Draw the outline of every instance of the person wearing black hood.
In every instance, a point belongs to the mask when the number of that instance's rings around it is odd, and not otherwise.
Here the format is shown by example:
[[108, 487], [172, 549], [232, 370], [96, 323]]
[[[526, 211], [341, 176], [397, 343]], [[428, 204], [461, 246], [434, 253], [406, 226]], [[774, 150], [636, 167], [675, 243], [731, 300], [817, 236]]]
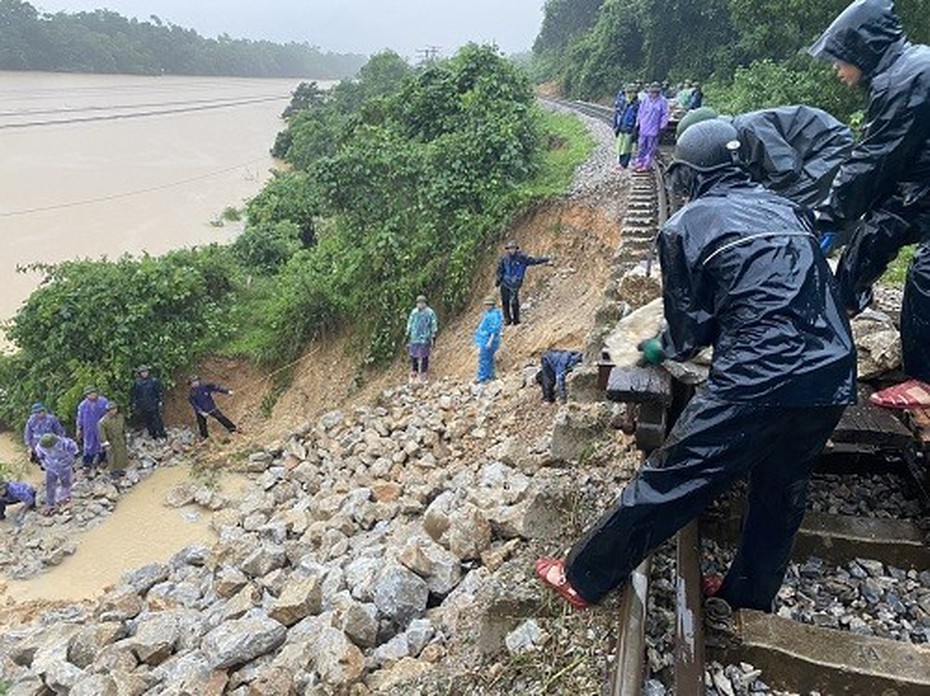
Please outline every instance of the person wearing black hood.
[[858, 0], [847, 7], [808, 50], [816, 58], [832, 62], [840, 79], [851, 87], [868, 88], [869, 102], [863, 136], [835, 177], [829, 198], [817, 208], [818, 228], [824, 232], [856, 226], [836, 271], [844, 307], [851, 316], [859, 313], [872, 302], [872, 287], [904, 245], [918, 243], [917, 253], [908, 271], [901, 315], [901, 331], [904, 371], [911, 380], [870, 396], [874, 404], [895, 408], [930, 407], [930, 192], [930, 46], [909, 44], [891, 0]]
[[134, 410], [142, 416], [149, 434], [154, 439], [165, 439], [167, 436], [161, 415], [163, 406], [163, 389], [159, 380], [151, 375], [151, 368], [147, 365], [141, 365], [136, 370], [137, 376], [132, 389], [132, 403]]
[[855, 402], [855, 351], [847, 319], [839, 304], [832, 274], [818, 246], [810, 215], [806, 210], [750, 181], [748, 174], [735, 160], [739, 144], [734, 126], [718, 119], [692, 125], [679, 139], [669, 172], [678, 190], [690, 200], [661, 230], [658, 240], [663, 280], [666, 327], [660, 336], [639, 344], [646, 364], [688, 360], [707, 345], [715, 349], [707, 387], [690, 401], [661, 448], [656, 450], [621, 493], [618, 502], [574, 545], [566, 559], [540, 558], [535, 565], [541, 581], [578, 609], [592, 605], [619, 586], [648, 554], [695, 517], [730, 485], [749, 475], [748, 512], [740, 545], [727, 576], [710, 592], [732, 608], [746, 607], [769, 612], [784, 577], [795, 533], [802, 519], [811, 467], [848, 404]]

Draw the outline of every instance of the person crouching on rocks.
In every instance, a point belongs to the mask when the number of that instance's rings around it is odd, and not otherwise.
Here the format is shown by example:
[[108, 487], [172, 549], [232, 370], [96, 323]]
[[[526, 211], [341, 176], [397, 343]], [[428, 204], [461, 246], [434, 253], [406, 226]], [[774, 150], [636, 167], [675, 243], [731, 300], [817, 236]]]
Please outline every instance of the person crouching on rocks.
[[36, 489], [28, 483], [11, 481], [0, 481], [0, 520], [6, 519], [6, 506], [14, 505], [22, 503], [24, 508], [17, 514], [17, 525], [21, 522], [27, 511], [36, 509]]
[[427, 299], [423, 294], [416, 298], [416, 305], [409, 314], [407, 325], [407, 335], [409, 355], [411, 360], [411, 371], [409, 379], [411, 384], [419, 380], [424, 384], [428, 382], [429, 364], [430, 355], [438, 329], [437, 319], [434, 311], [428, 306]]
[[497, 308], [494, 298], [489, 297], [484, 302], [484, 311], [478, 328], [475, 335], [475, 343], [478, 349], [478, 368], [476, 381], [480, 384], [493, 380], [495, 376], [494, 371], [494, 359], [501, 342], [501, 334], [504, 322], [501, 310]]
[[129, 463], [129, 455], [127, 443], [125, 418], [114, 401], [109, 401], [105, 416], [98, 422], [98, 433], [102, 448], [106, 451], [108, 464], [111, 478], [116, 479], [122, 478]]
[[41, 438], [37, 450], [37, 454], [45, 471], [46, 504], [42, 511], [42, 515], [51, 515], [59, 505], [66, 505], [70, 503], [72, 494], [73, 466], [79, 451], [77, 443], [69, 438], [48, 433]]
[[189, 402], [194, 409], [201, 438], [205, 439], [209, 436], [207, 424], [207, 415], [212, 416], [230, 433], [237, 432], [237, 426], [225, 416], [221, 410], [217, 407], [213, 398], [213, 393], [219, 393], [232, 396], [233, 391], [212, 383], [204, 383], [198, 375], [192, 375], [189, 381], [190, 388], [189, 397]]

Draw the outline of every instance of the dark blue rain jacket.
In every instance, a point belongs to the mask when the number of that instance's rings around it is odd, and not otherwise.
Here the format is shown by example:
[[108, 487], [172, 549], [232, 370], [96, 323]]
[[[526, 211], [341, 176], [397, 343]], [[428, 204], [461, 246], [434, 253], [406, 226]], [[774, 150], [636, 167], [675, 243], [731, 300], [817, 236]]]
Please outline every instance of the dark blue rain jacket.
[[547, 257], [530, 257], [520, 252], [513, 254], [507, 253], [500, 259], [497, 271], [497, 276], [496, 285], [506, 287], [512, 290], [518, 289], [522, 286], [527, 268], [531, 266], [548, 263], [550, 259]]
[[572, 351], [550, 350], [545, 353], [542, 357], [542, 364], [552, 370], [555, 376], [557, 392], [564, 399], [566, 396], [566, 376], [574, 367], [582, 362], [583, 356], [582, 352]]
[[749, 402], [765, 406], [806, 407], [855, 403], [855, 350], [847, 319], [838, 302], [833, 276], [818, 246], [808, 214], [801, 207], [750, 182], [744, 170], [735, 166], [698, 176], [692, 190], [692, 200], [665, 224], [658, 238], [664, 285], [664, 310], [668, 326], [661, 337], [666, 355], [674, 360], [688, 360], [706, 345], [715, 347], [707, 390], [713, 397], [726, 402]]
[[615, 135], [619, 134], [621, 132], [620, 127], [625, 110], [627, 106], [627, 99], [625, 90], [621, 89], [617, 94], [615, 100], [614, 108], [613, 127]]

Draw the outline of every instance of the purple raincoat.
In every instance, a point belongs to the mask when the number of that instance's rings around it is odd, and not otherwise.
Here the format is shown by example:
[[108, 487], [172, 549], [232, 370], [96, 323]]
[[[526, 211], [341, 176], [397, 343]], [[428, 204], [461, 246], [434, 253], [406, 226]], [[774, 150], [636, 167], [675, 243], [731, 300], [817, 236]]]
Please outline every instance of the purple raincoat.
[[651, 136], [658, 136], [668, 124], [669, 116], [669, 112], [667, 99], [659, 94], [654, 99], [652, 95], [647, 96], [640, 104], [639, 110], [637, 116], [637, 124], [639, 128], [640, 135]]
[[97, 424], [106, 412], [109, 401], [104, 396], [99, 396], [95, 402], [85, 398], [79, 405], [77, 411], [76, 427], [78, 432], [82, 434], [83, 440], [83, 452], [85, 456], [95, 456], [102, 452], [98, 432]]

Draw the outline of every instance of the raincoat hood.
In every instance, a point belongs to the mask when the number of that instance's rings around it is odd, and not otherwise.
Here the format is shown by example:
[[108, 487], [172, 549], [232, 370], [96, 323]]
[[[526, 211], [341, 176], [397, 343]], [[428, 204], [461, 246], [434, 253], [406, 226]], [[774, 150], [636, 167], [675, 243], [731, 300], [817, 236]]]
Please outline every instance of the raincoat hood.
[[895, 13], [893, 0], [856, 0], [843, 11], [808, 50], [809, 54], [818, 59], [830, 61], [840, 60], [858, 67], [866, 78], [870, 78], [876, 71], [889, 48], [904, 41], [905, 37], [901, 22]]

